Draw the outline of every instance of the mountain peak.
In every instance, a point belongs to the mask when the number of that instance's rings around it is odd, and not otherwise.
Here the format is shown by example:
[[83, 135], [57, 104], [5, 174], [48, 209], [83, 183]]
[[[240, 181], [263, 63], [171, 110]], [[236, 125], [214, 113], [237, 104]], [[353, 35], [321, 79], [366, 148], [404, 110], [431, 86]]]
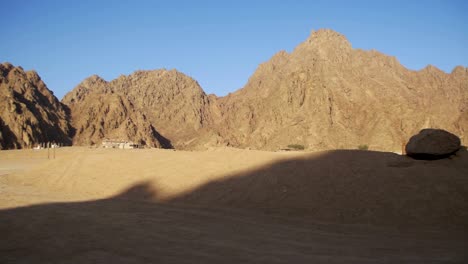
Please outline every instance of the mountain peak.
[[310, 35], [308, 39], [307, 38], [307, 43], [311, 44], [320, 45], [324, 44], [326, 45], [335, 44], [333, 45], [339, 44], [337, 45], [345, 46], [351, 48], [351, 45], [347, 38], [342, 34], [330, 29], [318, 29], [320, 30], [315, 30], [317, 31], [312, 30]]
[[442, 74], [442, 75], [446, 74], [446, 73], [435, 66], [430, 64], [429, 64], [420, 71], [422, 72], [437, 74]]
[[85, 79], [82, 83], [83, 84], [87, 85], [85, 86], [90, 86], [95, 84], [96, 83], [107, 83], [103, 78], [98, 75], [95, 74]]
[[292, 53], [290, 54], [293, 60], [302, 62], [306, 61], [310, 62], [316, 60], [316, 59], [336, 64], [343, 64], [343, 62], [348, 61], [350, 54], [353, 50], [351, 44], [344, 35], [329, 29], [321, 29], [316, 31], [313, 30], [307, 39], [296, 47]]
[[89, 77], [84, 80], [95, 81], [104, 81], [105, 83], [105, 80], [101, 77], [98, 75], [94, 74]]
[[464, 74], [468, 73], [468, 68], [466, 68], [460, 65], [456, 66], [452, 71], [451, 74]]
[[3, 62], [5, 63], [1, 63], [0, 66], [0, 70], [1, 72], [6, 71], [4, 72], [9, 71], [15, 67], [10, 63], [8, 62]]

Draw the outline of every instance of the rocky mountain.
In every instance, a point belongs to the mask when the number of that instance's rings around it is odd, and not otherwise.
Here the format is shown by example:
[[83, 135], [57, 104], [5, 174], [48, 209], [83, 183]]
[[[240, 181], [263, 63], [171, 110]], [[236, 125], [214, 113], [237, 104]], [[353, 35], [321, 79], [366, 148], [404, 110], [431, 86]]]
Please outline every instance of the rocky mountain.
[[[313, 32], [307, 40], [299, 45], [290, 53], [282, 51], [273, 56], [270, 60], [260, 65], [243, 88], [227, 96], [219, 98], [213, 95], [207, 95], [195, 80], [175, 70], [138, 71], [108, 82], [96, 75], [86, 79], [64, 97], [62, 101], [70, 110], [73, 141], [76, 145], [98, 145], [104, 138], [130, 140], [152, 147], [187, 149], [203, 149], [210, 146], [226, 145], [235, 147], [274, 150], [284, 148], [291, 144], [303, 145], [310, 150], [352, 148], [365, 145], [374, 150], [401, 151], [409, 138], [423, 128], [440, 128], [460, 136], [463, 145], [468, 145], [468, 68], [457, 66], [449, 75], [433, 66], [417, 71], [406, 69], [394, 58], [374, 50], [366, 51], [353, 48], [345, 36], [331, 30], [319, 30]], [[2, 147], [17, 148], [46, 138], [63, 139], [70, 131], [65, 120], [67, 116], [65, 109], [46, 88], [35, 72], [29, 72], [4, 64], [1, 69], [2, 95], [8, 103], [1, 105]]]
[[209, 140], [218, 140], [213, 129], [214, 119], [218, 113], [215, 97], [206, 95], [197, 82], [191, 78], [175, 70], [156, 70], [152, 71], [138, 71], [128, 76], [121, 76], [113, 81], [107, 82], [98, 76], [92, 76], [85, 80], [63, 98], [62, 102], [69, 106], [72, 116], [72, 125], [77, 130], [73, 140], [73, 144], [82, 145], [98, 144], [105, 138], [131, 140], [150, 147], [177, 148], [196, 148], [204, 144], [209, 144]]
[[290, 53], [282, 51], [273, 56], [269, 61], [261, 64], [245, 86], [236, 92], [218, 100], [222, 111], [222, 121], [219, 127], [221, 136], [231, 145], [238, 147], [249, 147], [272, 150], [285, 147], [290, 144], [301, 144], [312, 150], [344, 148], [355, 148], [363, 143], [372, 149], [392, 151], [401, 151], [403, 144], [407, 142], [410, 136], [427, 127], [446, 129], [460, 136], [465, 143], [468, 138], [468, 69], [458, 66], [448, 75], [432, 65], [420, 71], [407, 70], [394, 58], [373, 50], [369, 51], [354, 49], [344, 36], [331, 30], [319, 30], [312, 33], [310, 37]]
[[65, 144], [70, 144], [72, 140], [68, 137], [71, 131], [68, 121], [67, 109], [58, 100], [47, 87], [35, 71], [25, 71], [20, 67], [15, 67], [9, 63], [1, 63], [0, 69], [0, 149], [6, 149], [31, 147], [42, 142], [55, 142]]

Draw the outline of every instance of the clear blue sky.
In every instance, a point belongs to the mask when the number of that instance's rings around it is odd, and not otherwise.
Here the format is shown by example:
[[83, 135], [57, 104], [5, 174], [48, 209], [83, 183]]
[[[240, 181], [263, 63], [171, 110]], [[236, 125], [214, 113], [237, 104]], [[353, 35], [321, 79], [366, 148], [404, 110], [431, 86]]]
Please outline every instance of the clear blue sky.
[[278, 1], [274, 0], [264, 1], [115, 1], [83, 0], [71, 1], [51, 0], [22, 1], [0, 0], [1, 19], [0, 44], [0, 62], [8, 61], [27, 69], [35, 69], [59, 99], [85, 78], [95, 73], [109, 81], [123, 74], [129, 74], [138, 69], [146, 70], [162, 68], [175, 68], [191, 76], [198, 81], [206, 92], [224, 95], [242, 87], [259, 64], [267, 60], [280, 49], [290, 51], [309, 36], [311, 29], [331, 28], [345, 35], [355, 48], [374, 49], [397, 57], [402, 64], [411, 69], [421, 69], [430, 63], [449, 73], [456, 65], [468, 66], [468, 1], [355, 1]]

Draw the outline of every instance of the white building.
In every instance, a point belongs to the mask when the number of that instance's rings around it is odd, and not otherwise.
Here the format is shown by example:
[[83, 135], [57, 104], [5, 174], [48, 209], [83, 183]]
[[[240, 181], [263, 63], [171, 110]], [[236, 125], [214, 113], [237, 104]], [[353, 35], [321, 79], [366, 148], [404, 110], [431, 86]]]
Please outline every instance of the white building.
[[137, 143], [131, 142], [133, 141], [121, 140], [105, 139], [104, 141], [103, 139], [101, 146], [104, 148], [110, 148], [129, 149], [135, 149], [140, 148], [140, 145]]

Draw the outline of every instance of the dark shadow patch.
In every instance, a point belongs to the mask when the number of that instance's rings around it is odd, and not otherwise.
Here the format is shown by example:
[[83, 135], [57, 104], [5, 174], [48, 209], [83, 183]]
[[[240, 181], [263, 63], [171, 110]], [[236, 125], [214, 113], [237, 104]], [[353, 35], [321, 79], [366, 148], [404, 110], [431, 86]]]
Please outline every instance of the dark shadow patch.
[[[55, 99], [52, 103], [48, 100], [46, 96], [36, 91], [34, 94], [35, 98], [34, 102], [24, 97], [24, 95], [14, 91], [14, 98], [20, 102], [25, 105], [29, 112], [36, 118], [38, 122], [37, 126], [31, 126], [33, 130], [33, 135], [30, 136], [36, 141], [32, 143], [49, 142], [61, 143], [65, 145], [71, 145], [72, 142], [69, 136], [69, 130], [66, 131], [59, 127], [60, 121], [59, 116], [53, 111], [58, 111], [58, 106], [63, 105]], [[50, 122], [46, 122], [43, 116], [43, 113], [39, 110], [38, 105], [42, 106], [45, 110], [45, 114]], [[64, 120], [67, 122], [67, 130], [70, 126], [68, 124], [68, 120]]]
[[76, 133], [77, 129], [70, 124], [72, 124], [71, 119], [71, 110], [68, 105], [64, 104], [60, 102], [65, 112], [66, 118], [67, 124], [68, 122], [69, 129], [68, 136], [70, 139], [70, 146], [72, 142], [73, 137], [77, 134]]
[[160, 134], [151, 124], [150, 127], [150, 128], [152, 132], [153, 137], [156, 138], [161, 145], [162, 148], [167, 149], [174, 149], [174, 147], [169, 139]]
[[[453, 165], [440, 164], [440, 169], [428, 174], [423, 166], [412, 166], [414, 162], [406, 157], [392, 153], [352, 150], [337, 150], [318, 156], [282, 161], [254, 171], [240, 174], [218, 181], [212, 182], [169, 201], [175, 203], [200, 205], [209, 208], [229, 208], [311, 219], [315, 221], [333, 222], [343, 224], [368, 224], [380, 226], [392, 226], [400, 228], [439, 227], [447, 228], [452, 227], [468, 228], [468, 216], [462, 212], [468, 212], [468, 194], [459, 186], [468, 186], [465, 176], [461, 177], [459, 170], [464, 162], [468, 164], [468, 156], [455, 160], [446, 160]], [[436, 186], [449, 184], [454, 192], [441, 194]], [[467, 203], [453, 202], [462, 199]], [[389, 167], [389, 160], [394, 166]], [[437, 163], [430, 166], [439, 166]], [[464, 168], [468, 174], [468, 169]]]
[[0, 117], [0, 149], [17, 149], [22, 147], [19, 143], [18, 145], [18, 140], [16, 136], [11, 130], [8, 125], [4, 123], [2, 119]]
[[423, 153], [419, 153], [407, 154], [407, 156], [412, 158], [416, 160], [438, 160], [445, 159], [449, 158], [457, 153], [460, 150], [458, 150], [451, 153], [442, 155], [434, 155]]

